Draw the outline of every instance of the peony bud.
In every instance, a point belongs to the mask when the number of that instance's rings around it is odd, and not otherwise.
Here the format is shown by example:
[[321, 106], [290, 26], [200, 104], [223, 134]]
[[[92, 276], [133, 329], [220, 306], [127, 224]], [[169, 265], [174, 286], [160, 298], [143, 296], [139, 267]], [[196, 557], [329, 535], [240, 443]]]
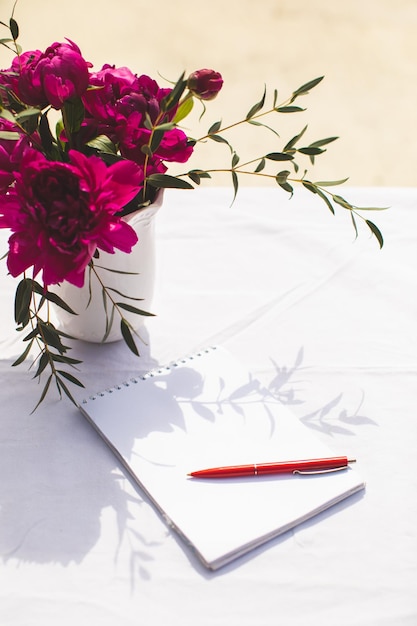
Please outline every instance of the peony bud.
[[187, 86], [192, 94], [202, 100], [211, 100], [215, 98], [222, 87], [223, 81], [221, 74], [211, 69], [202, 69], [194, 72], [188, 77]]

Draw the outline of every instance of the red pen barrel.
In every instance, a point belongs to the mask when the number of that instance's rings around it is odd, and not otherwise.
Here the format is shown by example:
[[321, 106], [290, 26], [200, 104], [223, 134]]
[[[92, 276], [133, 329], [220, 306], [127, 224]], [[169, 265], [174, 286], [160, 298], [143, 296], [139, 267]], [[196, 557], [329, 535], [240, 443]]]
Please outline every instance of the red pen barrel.
[[307, 473], [324, 472], [332, 470], [346, 468], [351, 461], [345, 456], [339, 456], [337, 457], [301, 460], [277, 462], [218, 467], [200, 470], [189, 473], [190, 476], [198, 478], [228, 478], [280, 474]]
[[191, 473], [190, 475], [194, 477], [203, 478], [213, 478], [238, 477], [251, 476], [256, 474], [255, 465], [251, 464], [251, 465], [230, 466], [224, 467], [219, 467], [200, 470]]
[[339, 457], [323, 458], [317, 459], [299, 460], [275, 463], [265, 463], [255, 466], [256, 470], [256, 474], [260, 475], [301, 472], [311, 472], [322, 471], [346, 467], [348, 463], [348, 459], [345, 455]]

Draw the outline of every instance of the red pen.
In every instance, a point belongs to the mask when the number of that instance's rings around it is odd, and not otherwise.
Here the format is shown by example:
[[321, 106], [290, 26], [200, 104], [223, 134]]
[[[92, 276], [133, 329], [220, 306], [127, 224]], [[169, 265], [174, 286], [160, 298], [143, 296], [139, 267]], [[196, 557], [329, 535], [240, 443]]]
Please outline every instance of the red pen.
[[355, 462], [355, 459], [349, 459], [345, 456], [339, 456], [337, 457], [311, 459], [290, 461], [228, 466], [204, 469], [191, 472], [189, 476], [197, 478], [221, 478], [242, 477], [276, 474], [309, 474], [324, 473], [346, 469], [349, 463]]

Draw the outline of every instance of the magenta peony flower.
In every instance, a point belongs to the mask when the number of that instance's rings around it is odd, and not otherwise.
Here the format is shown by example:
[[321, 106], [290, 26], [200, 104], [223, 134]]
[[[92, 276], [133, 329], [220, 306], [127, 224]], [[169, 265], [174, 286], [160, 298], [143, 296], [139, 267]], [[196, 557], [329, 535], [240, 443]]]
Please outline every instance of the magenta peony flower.
[[129, 94], [138, 92], [138, 78], [127, 67], [117, 68], [106, 64], [99, 72], [93, 73], [90, 77], [90, 85], [98, 88], [89, 90], [83, 95], [83, 100], [87, 114], [97, 121], [112, 125], [116, 123], [118, 119], [126, 117], [125, 112], [118, 111], [120, 101]]
[[[5, 192], [14, 183], [15, 179], [14, 171], [18, 168], [24, 152], [30, 142], [26, 135], [20, 134], [16, 138], [10, 139], [4, 139], [0, 137], [0, 193]], [[11, 122], [0, 118], [0, 131], [16, 133], [18, 128]]]
[[71, 163], [50, 162], [41, 153], [29, 148], [24, 155], [17, 173], [15, 186], [5, 195], [0, 197], [0, 228], [11, 228], [12, 234], [9, 239], [8, 268], [11, 276], [17, 276], [32, 266], [34, 277], [42, 270], [44, 286], [60, 283], [65, 280], [79, 287], [83, 286], [85, 269], [97, 248], [113, 254], [116, 248], [129, 253], [138, 240], [134, 230], [115, 213], [135, 197], [142, 182], [142, 173], [139, 167], [132, 162], [120, 161], [108, 167], [95, 155], [89, 158], [78, 152], [70, 151]]
[[[107, 64], [99, 72], [91, 74], [90, 85], [100, 88], [88, 90], [84, 95], [83, 100], [88, 114], [93, 118], [109, 124], [115, 124], [118, 120], [126, 119], [133, 113], [139, 113], [142, 126], [146, 113], [154, 123], [160, 112], [160, 101], [172, 90], [168, 89], [161, 89], [155, 81], [146, 75], [136, 76], [127, 67], [116, 68]], [[176, 113], [173, 111], [169, 119]]]
[[222, 87], [223, 81], [221, 74], [211, 69], [202, 69], [194, 72], [188, 77], [187, 84], [188, 89], [197, 97], [202, 100], [211, 100], [215, 98]]
[[43, 54], [38, 51], [26, 53], [20, 57], [21, 61], [15, 61], [13, 69], [18, 71], [19, 77], [17, 84], [17, 89], [19, 96], [25, 103], [43, 108], [49, 104], [56, 109], [60, 109], [65, 101], [78, 96], [82, 96], [87, 89], [89, 82], [89, 68], [91, 64], [85, 61], [77, 45], [67, 39], [67, 43], [53, 43]]
[[[21, 100], [23, 101], [23, 97], [20, 93], [19, 86], [19, 81], [22, 69], [31, 63], [35, 62], [42, 56], [42, 52], [39, 49], [34, 51], [28, 51], [23, 53], [18, 56], [14, 57], [11, 67], [5, 70], [0, 71], [0, 95], [7, 103], [10, 99], [7, 96], [7, 92], [10, 91]], [[13, 103], [10, 101], [11, 108], [13, 109]]]
[[[142, 151], [142, 146], [148, 144], [150, 140], [151, 131], [141, 126], [141, 118], [139, 113], [133, 113], [127, 120], [121, 121], [116, 130], [117, 138], [119, 145], [121, 154], [126, 158], [134, 161], [139, 164], [143, 164], [145, 159], [145, 155]], [[184, 163], [189, 159], [193, 151], [193, 146], [188, 144], [188, 139], [184, 132], [175, 128], [165, 132], [159, 145], [156, 149], [153, 156], [153, 161], [167, 161]]]
[[[96, 134], [104, 134], [119, 146], [120, 152], [124, 157], [132, 160], [138, 164], [143, 165], [146, 157], [141, 148], [150, 142], [151, 132], [145, 125], [147, 115], [153, 123], [172, 120], [176, 111], [176, 107], [161, 116], [161, 101], [170, 93], [171, 89], [161, 89], [156, 81], [145, 75], [137, 77], [128, 68], [105, 65], [101, 71], [91, 75], [90, 80], [91, 85], [100, 88], [88, 90], [82, 98], [87, 112], [83, 131], [86, 135], [90, 126]], [[158, 163], [164, 160], [182, 162], [187, 162], [194, 148], [188, 144], [186, 135], [178, 129], [166, 131], [161, 142], [154, 152], [152, 160], [148, 162], [147, 175], [153, 167], [161, 172], [162, 168]]]

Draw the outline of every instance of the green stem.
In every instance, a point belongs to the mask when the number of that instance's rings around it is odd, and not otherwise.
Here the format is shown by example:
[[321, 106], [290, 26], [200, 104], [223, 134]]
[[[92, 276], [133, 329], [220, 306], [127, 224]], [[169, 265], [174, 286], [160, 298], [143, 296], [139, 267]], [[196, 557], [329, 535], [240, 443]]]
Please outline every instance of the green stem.
[[93, 261], [91, 261], [90, 266], [99, 283], [104, 291], [106, 295], [109, 299], [119, 315], [122, 319], [124, 317], [123, 314], [115, 301], [115, 300], [109, 292], [107, 288], [102, 280], [99, 275], [99, 274], [96, 269]]
[[[143, 199], [147, 198], [146, 197], [147, 177], [147, 171], [149, 160], [149, 155], [145, 154], [144, 166], [143, 173], [144, 177], [143, 190]], [[152, 126], [150, 138], [148, 142], [147, 146], [150, 150], [150, 148], [154, 134], [156, 128], [162, 120], [165, 114], [165, 113], [160, 112], [157, 117], [156, 121]]]
[[222, 132], [222, 133], [240, 125], [260, 118], [269, 115], [274, 112], [279, 108], [286, 106], [291, 102], [291, 98], [289, 98], [281, 104], [266, 111], [256, 114], [249, 118], [245, 118], [221, 128], [217, 131], [213, 133], [208, 134], [196, 140], [197, 143], [203, 141], [207, 139], [211, 136], [216, 135]]

